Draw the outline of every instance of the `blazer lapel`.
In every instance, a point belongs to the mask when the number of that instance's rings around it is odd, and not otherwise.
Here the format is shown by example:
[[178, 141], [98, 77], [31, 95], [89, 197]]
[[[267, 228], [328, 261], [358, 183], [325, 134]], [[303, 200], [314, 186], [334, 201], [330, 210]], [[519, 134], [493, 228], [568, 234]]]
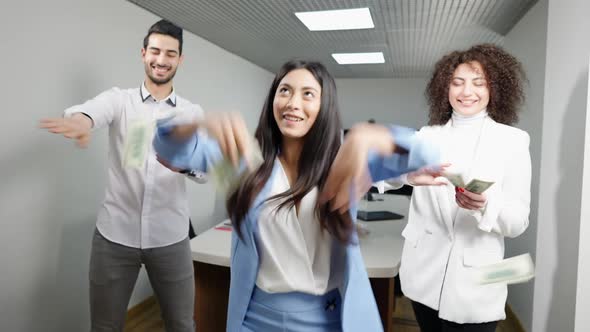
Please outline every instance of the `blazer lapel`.
[[494, 158], [496, 158], [494, 153], [496, 144], [499, 144], [494, 138], [497, 136], [492, 134], [495, 128], [496, 122], [487, 116], [484, 121], [479, 140], [476, 150], [472, 167], [470, 174], [466, 174], [467, 178], [466, 181], [476, 178], [483, 180], [490, 180], [489, 177], [490, 167], [494, 167]]
[[252, 228], [252, 234], [257, 233], [258, 228], [257, 224], [261, 210], [265, 202], [270, 196], [274, 180], [275, 177], [279, 168], [279, 162], [277, 158], [274, 163], [273, 168], [271, 174], [261, 190], [254, 200], [251, 209], [248, 214], [248, 218], [250, 221], [250, 225]]
[[[452, 236], [453, 232], [453, 217], [451, 207], [451, 203], [449, 199], [448, 189], [447, 186], [440, 186], [432, 188], [436, 192], [435, 199], [438, 201], [439, 211], [447, 229], [448, 233]], [[439, 135], [437, 135], [436, 139], [441, 149], [441, 162], [447, 162], [449, 153], [448, 152], [452, 147], [449, 142], [449, 135], [451, 128], [451, 121], [448, 121], [440, 130]]]
[[[464, 180], [467, 182], [474, 178], [479, 178], [483, 180], [489, 179], [489, 168], [494, 166], [494, 154], [489, 152], [494, 151], [494, 146], [495, 142], [491, 133], [494, 129], [495, 122], [487, 116], [482, 125], [481, 134], [476, 149], [472, 166], [469, 174], [464, 174]], [[440, 213], [443, 219], [448, 232], [452, 237], [454, 233], [454, 216], [451, 207], [454, 203], [450, 200], [447, 186], [441, 186], [432, 189], [436, 191], [436, 198], [439, 204]], [[447, 161], [448, 152], [452, 147], [449, 141], [449, 135], [451, 128], [451, 120], [441, 130], [438, 140], [441, 147], [443, 163]], [[461, 208], [457, 212], [458, 214], [462, 213]]]

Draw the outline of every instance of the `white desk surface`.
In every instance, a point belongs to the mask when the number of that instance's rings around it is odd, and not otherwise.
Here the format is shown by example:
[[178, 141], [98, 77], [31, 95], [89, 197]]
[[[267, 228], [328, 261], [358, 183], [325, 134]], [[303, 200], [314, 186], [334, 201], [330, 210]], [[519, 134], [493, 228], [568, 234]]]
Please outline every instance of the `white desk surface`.
[[[383, 199], [383, 201], [361, 202], [359, 208], [371, 211], [385, 210], [404, 215], [404, 219], [366, 222], [358, 221], [370, 231], [369, 235], [360, 236], [360, 242], [361, 250], [367, 270], [368, 276], [372, 278], [392, 278], [398, 274], [401, 258], [403, 243], [402, 231], [407, 222], [407, 218], [409, 207], [409, 197], [397, 195], [382, 195], [374, 194], [374, 199]], [[192, 256], [194, 261], [216, 265], [229, 267], [230, 263], [231, 231], [211, 228], [190, 241]]]

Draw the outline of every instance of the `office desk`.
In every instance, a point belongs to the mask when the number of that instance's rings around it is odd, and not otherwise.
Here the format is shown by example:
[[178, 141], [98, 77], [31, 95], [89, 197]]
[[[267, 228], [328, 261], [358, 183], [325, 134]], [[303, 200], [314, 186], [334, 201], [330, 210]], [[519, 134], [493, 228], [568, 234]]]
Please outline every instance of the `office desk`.
[[[406, 223], [409, 206], [409, 200], [407, 196], [389, 195], [374, 195], [375, 199], [383, 199], [383, 201], [361, 202], [360, 208], [371, 211], [385, 210], [396, 212], [403, 215], [405, 219], [367, 222], [357, 221], [371, 232], [367, 235], [360, 237], [360, 246], [367, 271], [383, 323], [385, 331], [392, 331], [392, 316], [394, 308], [394, 278], [398, 273], [400, 264], [403, 241], [401, 233]], [[195, 271], [195, 318], [198, 330], [205, 331], [225, 331], [228, 299], [229, 295], [231, 231], [213, 228], [191, 240], [191, 248]]]

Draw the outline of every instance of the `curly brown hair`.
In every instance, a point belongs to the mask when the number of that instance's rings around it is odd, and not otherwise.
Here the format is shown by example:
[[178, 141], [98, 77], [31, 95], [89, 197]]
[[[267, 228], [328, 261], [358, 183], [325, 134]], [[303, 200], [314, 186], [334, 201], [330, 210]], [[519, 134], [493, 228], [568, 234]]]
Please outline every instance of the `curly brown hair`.
[[489, 116], [497, 122], [505, 124], [512, 125], [518, 121], [517, 111], [525, 99], [524, 86], [526, 76], [521, 63], [502, 48], [493, 44], [481, 44], [464, 51], [455, 51], [445, 56], [436, 63], [434, 71], [426, 89], [426, 95], [429, 107], [429, 125], [443, 125], [451, 118], [452, 108], [449, 102], [449, 87], [455, 70], [460, 64], [479, 62], [483, 68], [489, 91], [490, 99], [486, 109]]

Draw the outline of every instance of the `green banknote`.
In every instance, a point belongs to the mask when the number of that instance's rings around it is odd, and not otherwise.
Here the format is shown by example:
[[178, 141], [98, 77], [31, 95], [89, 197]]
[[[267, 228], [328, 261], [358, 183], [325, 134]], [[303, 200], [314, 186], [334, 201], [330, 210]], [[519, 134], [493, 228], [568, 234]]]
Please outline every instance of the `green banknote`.
[[441, 174], [446, 178], [456, 187], [464, 188], [465, 187], [465, 183], [464, 182], [463, 177], [460, 173], [456, 173], [448, 172], [447, 173], [446, 171]]
[[123, 159], [122, 163], [124, 168], [133, 168], [138, 169], [142, 168], [147, 158], [149, 147], [153, 137], [155, 126], [155, 120], [138, 120], [129, 124], [128, 128], [123, 151], [124, 151]]
[[505, 259], [497, 263], [480, 267], [474, 268], [474, 272], [475, 282], [479, 284], [491, 284], [500, 283], [509, 284], [524, 283], [534, 278], [535, 270], [532, 259], [529, 253]]
[[494, 182], [489, 181], [485, 181], [477, 179], [472, 179], [465, 187], [465, 189], [470, 192], [472, 192], [477, 194], [481, 194], [494, 184]]
[[250, 154], [247, 159], [243, 156], [240, 157], [240, 161], [249, 160], [250, 166], [241, 171], [233, 165], [230, 159], [226, 157], [219, 162], [212, 166], [210, 173], [217, 188], [220, 192], [225, 194], [233, 191], [238, 187], [245, 177], [252, 172], [256, 171], [263, 162], [262, 152], [256, 140], [252, 138], [253, 142]]
[[486, 191], [490, 187], [495, 183], [492, 181], [486, 181], [478, 179], [472, 179], [466, 186], [465, 184], [464, 177], [459, 173], [455, 173], [446, 171], [442, 173], [442, 176], [446, 178], [456, 187], [463, 188], [470, 192], [477, 193], [475, 194], [480, 194]]

